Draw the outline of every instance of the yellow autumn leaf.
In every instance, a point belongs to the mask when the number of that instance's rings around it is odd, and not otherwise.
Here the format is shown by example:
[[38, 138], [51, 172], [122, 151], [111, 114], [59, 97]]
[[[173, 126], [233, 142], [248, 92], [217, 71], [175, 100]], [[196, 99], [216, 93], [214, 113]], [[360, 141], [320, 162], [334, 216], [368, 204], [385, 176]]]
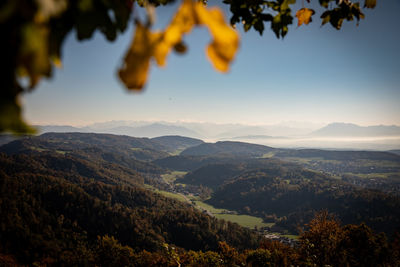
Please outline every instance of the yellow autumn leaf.
[[239, 46], [239, 34], [225, 22], [223, 12], [216, 8], [212, 9], [208, 9], [202, 4], [192, 0], [184, 0], [174, 16], [171, 22], [166, 28], [164, 32], [159, 32], [153, 33], [147, 28], [138, 23], [132, 44], [124, 60], [124, 64], [120, 70], [119, 75], [121, 79], [129, 89], [140, 89], [145, 85], [147, 78], [151, 60], [154, 59], [159, 66], [165, 66], [167, 57], [170, 52], [176, 45], [181, 44], [183, 36], [191, 31], [194, 26], [199, 26], [203, 25], [208, 27], [209, 31], [213, 38], [212, 42], [207, 46], [207, 54], [216, 69], [223, 72], [228, 71], [229, 65], [232, 61], [236, 53]]
[[196, 17], [194, 13], [192, 0], [188, 1], [184, 1], [176, 13], [170, 24], [169, 24], [164, 32], [162, 40], [158, 44], [155, 48], [155, 54], [154, 54], [156, 61], [159, 66], [165, 66], [166, 62], [166, 58], [170, 51], [176, 44], [181, 43], [183, 35], [191, 31], [191, 30], [196, 23]]
[[300, 26], [304, 23], [305, 24], [310, 24], [308, 23], [312, 21], [312, 15], [316, 14], [315, 13], [315, 11], [311, 9], [306, 8], [302, 8], [296, 12], [296, 16], [298, 19], [298, 26]]
[[135, 35], [132, 43], [124, 59], [124, 63], [119, 72], [119, 76], [128, 89], [142, 89], [146, 82], [150, 65], [151, 56], [152, 57], [154, 52], [155, 46], [158, 43], [162, 33], [153, 33], [146, 27], [137, 22], [136, 28]]
[[51, 59], [54, 65], [58, 68], [62, 68], [62, 62], [60, 58], [61, 57], [55, 56], [51, 56]]
[[198, 24], [197, 19], [194, 8], [194, 4], [192, 0], [184, 0], [182, 4], [176, 13], [170, 24], [167, 27], [165, 31], [165, 42], [177, 44], [176, 43], [180, 42], [182, 35], [190, 32], [194, 25]]
[[229, 66], [235, 56], [239, 46], [239, 36], [235, 30], [229, 25], [225, 23], [224, 15], [220, 10], [216, 8], [208, 10], [200, 3], [196, 3], [196, 11], [198, 18], [200, 24], [207, 26], [210, 32], [214, 39], [211, 43], [207, 48], [207, 54], [210, 60], [213, 64], [216, 69], [222, 72], [225, 72], [229, 70]]

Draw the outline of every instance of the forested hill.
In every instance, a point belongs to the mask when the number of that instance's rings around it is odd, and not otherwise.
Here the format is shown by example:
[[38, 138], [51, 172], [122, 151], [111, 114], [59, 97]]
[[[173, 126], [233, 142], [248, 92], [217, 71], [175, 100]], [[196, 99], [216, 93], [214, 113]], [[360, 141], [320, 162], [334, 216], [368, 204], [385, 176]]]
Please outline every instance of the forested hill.
[[184, 171], [192, 171], [206, 165], [220, 163], [222, 164], [227, 163], [231, 163], [238, 160], [238, 157], [233, 156], [229, 155], [195, 156], [185, 156], [179, 155], [177, 156], [171, 156], [153, 161], [153, 163], [161, 167], [173, 170]]
[[88, 253], [98, 240], [98, 236], [113, 236], [119, 242], [136, 250], [156, 251], [162, 249], [165, 243], [188, 249], [199, 250], [217, 249], [219, 240], [239, 248], [254, 248], [258, 242], [258, 238], [248, 230], [231, 223], [218, 220], [203, 214], [188, 205], [151, 192], [140, 186], [142, 179], [138, 174], [125, 168], [110, 165], [103, 168], [94, 163], [64, 155], [47, 153], [8, 156], [0, 153], [0, 194], [1, 224], [0, 246], [3, 253], [13, 255], [22, 263], [30, 264], [35, 260], [47, 258], [59, 264], [83, 265]]
[[[214, 190], [231, 180], [235, 179], [235, 177], [247, 171], [255, 169], [264, 168], [262, 169], [270, 168], [271, 170], [276, 169], [282, 169], [290, 167], [294, 173], [302, 169], [296, 164], [285, 162], [277, 159], [257, 158], [258, 159], [250, 158], [215, 158], [211, 157], [212, 160], [208, 161], [202, 160], [204, 161], [199, 162], [199, 167], [192, 170], [183, 177], [176, 180], [177, 183], [206, 186]], [[180, 160], [184, 162], [187, 157], [181, 156]], [[166, 160], [161, 160], [159, 161], [165, 163]], [[173, 164], [169, 164], [168, 166], [173, 166]]]
[[332, 178], [328, 175], [304, 169], [284, 168], [277, 166], [248, 170], [233, 177], [228, 178], [223, 185], [217, 188], [212, 197], [207, 202], [217, 207], [234, 210], [244, 213], [262, 217], [276, 223], [275, 227], [288, 230], [293, 233], [298, 232], [298, 228], [311, 219], [314, 211], [325, 209], [337, 215], [344, 224], [350, 223], [357, 224], [364, 222], [378, 232], [386, 232], [389, 236], [400, 229], [400, 197], [382, 192], [357, 187], [347, 182]]
[[74, 158], [80, 159], [88, 161], [92, 164], [94, 163], [98, 166], [104, 165], [115, 164], [119, 166], [128, 168], [146, 175], [151, 174], [159, 174], [164, 172], [163, 168], [161, 168], [149, 162], [138, 160], [137, 161], [136, 156], [145, 155], [149, 156], [154, 155], [164, 155], [164, 152], [162, 152], [151, 150], [133, 150], [129, 148], [120, 148], [109, 144], [105, 146], [93, 144], [86, 144], [77, 140], [71, 142], [68, 138], [64, 139], [62, 134], [57, 134], [57, 138], [54, 139], [41, 136], [39, 137], [29, 137], [13, 141], [0, 147], [0, 151], [11, 155], [14, 154], [39, 155], [47, 154], [64, 155]]
[[275, 149], [267, 146], [240, 142], [224, 141], [212, 143], [206, 143], [193, 147], [187, 149], [182, 152], [181, 155], [185, 156], [189, 155], [196, 156], [212, 155], [223, 154], [228, 154], [236, 156], [255, 157], [261, 157], [265, 154], [269, 153]]
[[121, 135], [104, 134], [86, 133], [45, 133], [39, 137], [45, 139], [51, 142], [56, 142], [62, 140], [65, 142], [76, 143], [91, 145], [95, 145], [109, 148], [122, 149], [139, 148], [160, 151], [164, 150], [166, 148], [161, 145], [152, 141], [148, 138], [139, 138]]
[[187, 137], [179, 136], [159, 136], [161, 137], [157, 137], [150, 139], [153, 141], [160, 143], [160, 144], [168, 149], [168, 152], [174, 153], [183, 151], [185, 149], [199, 145], [205, 143], [201, 140]]
[[245, 170], [245, 166], [243, 164], [225, 163], [216, 163], [214, 164], [210, 164], [201, 167], [187, 174], [183, 177], [176, 180], [176, 184], [177, 183], [187, 184], [200, 186], [205, 186], [215, 190], [220, 186]]
[[168, 149], [156, 142], [154, 142], [147, 138], [137, 138], [125, 136], [119, 136], [108, 134], [80, 133], [46, 133], [40, 136], [29, 137], [14, 141], [2, 146], [0, 150], [9, 153], [24, 153], [28, 150], [46, 151], [47, 150], [57, 151], [60, 153], [67, 153], [95, 147], [101, 148], [104, 152], [118, 154], [130, 158], [147, 161], [165, 157], [169, 155], [166, 151]]

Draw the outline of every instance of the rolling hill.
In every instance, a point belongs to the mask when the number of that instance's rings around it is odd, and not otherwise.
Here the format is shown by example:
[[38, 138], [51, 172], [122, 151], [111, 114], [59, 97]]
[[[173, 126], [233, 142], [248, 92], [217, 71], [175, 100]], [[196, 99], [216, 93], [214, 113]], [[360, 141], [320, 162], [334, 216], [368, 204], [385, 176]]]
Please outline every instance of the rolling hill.
[[173, 153], [178, 152], [180, 152], [188, 148], [196, 146], [205, 143], [201, 140], [187, 137], [179, 136], [174, 136], [170, 135], [172, 136], [162, 136], [153, 138], [150, 140], [160, 143], [162, 146], [167, 148], [169, 152]]
[[36, 137], [34, 136], [21, 139], [11, 142], [1, 147], [1, 151], [9, 153], [23, 153], [28, 150], [32, 151], [55, 150], [59, 151], [59, 153], [71, 153], [75, 151], [97, 147], [106, 152], [118, 154], [130, 158], [147, 161], [168, 156], [167, 148], [162, 146], [160, 143], [154, 142], [147, 138], [137, 138], [126, 136], [120, 136], [108, 134], [80, 133], [46, 133]]
[[228, 180], [231, 179], [242, 172], [244, 170], [244, 166], [237, 164], [228, 163], [224, 164], [220, 163], [221, 164], [212, 164], [206, 165], [195, 170], [187, 174], [182, 178], [177, 179], [175, 183], [181, 183], [186, 184], [195, 185], [199, 186], [200, 185], [208, 187], [214, 190], [216, 189]]
[[231, 162], [236, 160], [238, 158], [230, 155], [223, 155], [201, 156], [185, 156], [180, 155], [176, 156], [171, 156], [155, 160], [151, 162], [163, 168], [179, 171], [192, 171], [206, 165], [218, 163], [222, 164]]
[[261, 157], [266, 154], [275, 150], [276, 149], [266, 146], [260, 145], [240, 142], [224, 141], [213, 143], [206, 143], [193, 147], [187, 149], [182, 152], [181, 151], [181, 155], [186, 156], [203, 156], [210, 155], [227, 154], [235, 156], [254, 157]]

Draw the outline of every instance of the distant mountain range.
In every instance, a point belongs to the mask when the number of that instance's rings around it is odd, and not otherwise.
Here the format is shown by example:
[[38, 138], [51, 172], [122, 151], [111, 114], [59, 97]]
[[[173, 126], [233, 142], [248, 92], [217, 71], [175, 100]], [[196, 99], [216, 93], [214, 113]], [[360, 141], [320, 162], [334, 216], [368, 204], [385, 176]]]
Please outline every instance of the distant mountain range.
[[39, 133], [55, 132], [57, 133], [76, 132], [89, 132], [89, 130], [82, 128], [65, 125], [35, 125], [34, 127], [36, 128]]
[[51, 132], [88, 132], [107, 133], [140, 137], [147, 137], [151, 138], [160, 136], [173, 135], [185, 136], [195, 138], [213, 138], [218, 140], [225, 139], [237, 139], [247, 137], [254, 139], [261, 138], [279, 138], [291, 136], [320, 136], [345, 137], [392, 136], [400, 136], [400, 127], [393, 125], [360, 126], [352, 123], [341, 123], [337, 122], [329, 124], [321, 128], [300, 128], [278, 125], [251, 126], [240, 124], [223, 124], [201, 123], [186, 123], [178, 122], [174, 123], [166, 122], [136, 122], [115, 121], [107, 123], [98, 123], [81, 127], [75, 127], [67, 125], [37, 125], [36, 127], [40, 133]]
[[292, 136], [307, 135], [318, 128], [314, 126], [309, 126], [309, 128], [299, 125], [291, 127], [286, 125], [264, 125], [256, 126], [241, 124], [221, 124], [202, 122], [147, 122], [141, 121], [137, 122], [133, 121], [109, 121], [111, 122], [97, 123], [87, 125], [83, 127], [75, 127], [67, 125], [37, 125], [36, 127], [40, 133], [51, 132], [85, 132], [108, 133], [122, 135], [127, 135], [137, 137], [147, 137], [151, 138], [160, 136], [171, 135], [188, 136], [186, 137], [220, 140], [226, 140], [241, 136]]
[[282, 136], [278, 136], [260, 135], [248, 135], [246, 136], [241, 136], [233, 137], [232, 139], [238, 140], [242, 140], [246, 139], [249, 140], [266, 139], [286, 139], [290, 137]]
[[121, 126], [108, 129], [100, 130], [98, 131], [101, 132], [121, 135], [125, 135], [139, 137], [147, 137], [151, 138], [160, 136], [171, 135], [177, 135], [191, 137], [201, 137], [198, 133], [193, 130], [181, 126], [169, 125], [158, 123], [155, 123], [147, 125], [141, 126], [134, 127], [136, 126]]
[[324, 127], [313, 132], [311, 135], [316, 136], [342, 137], [366, 137], [389, 136], [400, 136], [400, 126], [387, 126], [383, 125], [373, 126], [369, 126], [365, 127], [354, 124], [348, 123], [332, 123]]
[[[370, 126], [361, 126], [349, 123], [332, 123], [320, 128], [308, 126], [312, 128], [300, 128], [302, 125], [272, 125], [251, 126], [242, 124], [226, 124], [183, 122], [154, 122], [110, 121], [112, 122], [97, 123], [81, 127], [76, 127], [65, 125], [54, 125], [36, 126], [39, 134], [50, 132], [61, 132], [102, 133], [131, 136], [132, 137], [142, 137], [153, 138], [163, 136], [184, 136], [190, 138], [200, 139], [208, 142], [225, 141], [235, 141], [255, 143], [274, 147], [297, 148], [344, 149], [391, 150], [400, 148], [400, 126], [388, 126], [384, 125]], [[0, 144], [7, 142], [6, 138], [0, 138]], [[178, 149], [181, 151], [187, 147], [184, 146]]]
[[181, 126], [169, 125], [158, 123], [152, 123], [152, 124], [137, 126], [117, 126], [109, 128], [103, 128], [98, 126], [94, 129], [89, 126], [78, 128], [80, 127], [64, 126], [36, 126], [39, 132], [39, 133], [54, 132], [89, 132], [104, 133], [122, 135], [132, 136], [137, 137], [147, 137], [151, 138], [160, 136], [171, 135], [178, 135], [192, 137], [199, 137], [199, 134], [192, 130]]

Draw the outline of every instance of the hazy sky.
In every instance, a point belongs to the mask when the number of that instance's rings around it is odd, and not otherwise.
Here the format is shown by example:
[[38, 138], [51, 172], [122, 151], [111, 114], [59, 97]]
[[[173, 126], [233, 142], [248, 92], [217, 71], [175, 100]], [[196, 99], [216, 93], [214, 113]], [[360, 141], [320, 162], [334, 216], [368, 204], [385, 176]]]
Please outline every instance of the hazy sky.
[[[99, 33], [90, 41], [76, 42], [74, 33], [69, 36], [63, 48], [63, 68], [56, 71], [52, 80], [43, 81], [34, 92], [24, 97], [25, 116], [31, 123], [83, 125], [101, 121], [121, 120], [201, 121], [223, 123], [272, 124], [284, 121], [303, 121], [319, 123], [340, 122], [350, 122], [362, 125], [391, 124], [400, 125], [400, 22], [398, 18], [400, 11], [400, 0], [379, 0], [375, 10], [366, 10], [366, 17], [357, 28], [356, 22], [345, 22], [340, 32], [327, 25], [321, 27], [319, 17], [314, 15], [314, 22], [307, 26], [297, 27], [297, 19], [284, 40], [278, 40], [269, 28], [260, 36], [255, 32], [241, 33], [242, 38], [240, 50], [230, 72], [226, 75], [215, 72], [205, 55], [205, 48], [211, 38], [205, 28], [195, 30], [184, 38], [189, 48], [188, 53], [183, 56], [170, 54], [166, 68], [152, 68], [148, 85], [142, 93], [128, 93], [117, 79], [116, 72], [132, 37], [133, 26], [114, 43], [107, 42]], [[173, 7], [157, 9], [159, 25], [163, 25], [170, 20]]]

